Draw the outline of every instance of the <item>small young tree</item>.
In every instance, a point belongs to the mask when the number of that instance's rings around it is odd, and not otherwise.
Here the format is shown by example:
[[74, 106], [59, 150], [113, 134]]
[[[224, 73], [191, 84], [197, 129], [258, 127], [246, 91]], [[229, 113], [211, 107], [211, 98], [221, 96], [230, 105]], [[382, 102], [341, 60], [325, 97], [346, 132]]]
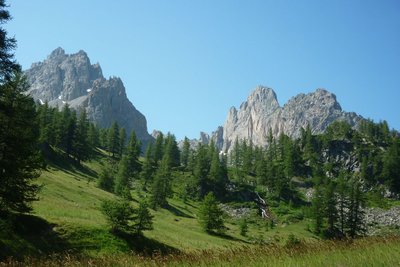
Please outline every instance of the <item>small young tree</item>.
[[206, 232], [210, 233], [214, 231], [221, 232], [225, 229], [224, 225], [223, 216], [223, 211], [218, 207], [218, 203], [213, 193], [211, 192], [206, 195], [202, 204], [200, 208], [199, 218], [201, 226]]
[[130, 222], [132, 219], [134, 212], [133, 208], [130, 205], [128, 201], [124, 200], [107, 200], [102, 203], [101, 207], [101, 211], [105, 216], [109, 225], [110, 225], [112, 231], [115, 232], [121, 231], [124, 232], [130, 232]]
[[142, 235], [142, 231], [147, 230], [152, 230], [153, 228], [153, 220], [152, 222], [153, 217], [151, 214], [146, 201], [141, 201], [138, 208], [135, 212], [135, 214], [132, 218], [133, 224], [133, 229], [134, 233], [138, 235]]
[[104, 190], [109, 192], [113, 192], [114, 188], [114, 180], [113, 173], [112, 169], [108, 166], [106, 166], [102, 168], [97, 185], [98, 185], [98, 187]]

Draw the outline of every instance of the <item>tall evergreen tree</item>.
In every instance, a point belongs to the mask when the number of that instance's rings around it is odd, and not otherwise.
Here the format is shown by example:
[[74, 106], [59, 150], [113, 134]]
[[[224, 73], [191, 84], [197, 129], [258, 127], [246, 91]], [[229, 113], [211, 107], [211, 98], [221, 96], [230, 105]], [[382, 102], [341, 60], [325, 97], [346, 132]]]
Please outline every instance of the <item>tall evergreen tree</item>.
[[111, 127], [108, 131], [108, 150], [112, 155], [112, 157], [114, 157], [120, 153], [120, 147], [119, 132], [119, 128], [118, 123], [114, 121]]
[[383, 167], [382, 176], [386, 182], [391, 192], [395, 195], [399, 196], [400, 192], [400, 138], [393, 138], [392, 143], [386, 152], [384, 158], [383, 163]]
[[228, 180], [226, 167], [224, 165], [225, 163], [220, 161], [219, 155], [217, 150], [214, 150], [211, 161], [209, 175], [210, 187], [216, 196], [220, 198], [224, 197], [226, 192], [226, 187]]
[[164, 207], [168, 205], [167, 197], [169, 197], [172, 193], [171, 176], [171, 172], [172, 160], [169, 153], [165, 153], [161, 161], [160, 166], [158, 169], [152, 184], [152, 193], [150, 201], [150, 204], [153, 209], [155, 209], [160, 206]]
[[154, 147], [154, 158], [155, 164], [159, 164], [163, 156], [164, 150], [164, 137], [162, 133], [161, 132], [157, 135]]
[[[13, 51], [16, 47], [16, 40], [7, 36], [7, 31], [2, 27], [0, 27], [0, 37], [1, 35], [0, 42], [0, 84], [3, 84], [11, 80], [15, 80], [14, 73], [21, 71], [21, 68], [19, 64], [18, 65], [14, 59]], [[6, 9], [7, 5], [6, 6], [5, 0], [0, 0], [0, 25], [4, 25], [8, 21], [12, 18], [9, 13]]]
[[[0, 211], [10, 211], [27, 212], [31, 210], [30, 202], [36, 199], [37, 185], [30, 183], [33, 179], [37, 178], [39, 174], [38, 170], [41, 166], [41, 162], [39, 157], [38, 144], [39, 133], [36, 121], [36, 110], [34, 102], [30, 97], [23, 94], [28, 88], [27, 82], [20, 74], [16, 74], [12, 79], [0, 85], [0, 185]], [[2, 1], [0, 1], [0, 14], [4, 13], [4, 6]], [[1, 75], [6, 76], [10, 74], [6, 71]], [[4, 68], [1, 64], [6, 64], [0, 61], [0, 66]]]
[[89, 143], [88, 138], [89, 123], [86, 115], [86, 111], [83, 109], [80, 114], [75, 131], [74, 137], [73, 144], [74, 155], [78, 162], [80, 163], [81, 160], [88, 160], [92, 152], [92, 148]]
[[224, 230], [223, 212], [222, 211], [218, 206], [218, 202], [216, 201], [215, 197], [212, 192], [211, 192], [206, 195], [200, 208], [199, 215], [200, 224], [206, 232], [211, 232], [216, 231], [220, 232]]
[[116, 194], [125, 197], [130, 198], [130, 193], [128, 193], [130, 189], [131, 178], [129, 170], [130, 169], [129, 162], [127, 156], [123, 156], [119, 163], [118, 167], [118, 171], [115, 182], [114, 191]]
[[152, 181], [154, 172], [155, 170], [154, 166], [153, 151], [153, 144], [154, 143], [150, 142], [147, 147], [146, 150], [144, 157], [143, 165], [142, 166], [142, 170], [140, 174], [141, 177], [144, 182], [145, 187], [149, 181]]
[[204, 197], [205, 196], [207, 192], [209, 192], [210, 188], [208, 176], [210, 168], [210, 163], [208, 157], [208, 152], [206, 146], [199, 144], [197, 149], [197, 153], [195, 161], [194, 172], [193, 170], [194, 175], [199, 187], [199, 193], [200, 197]]
[[349, 236], [353, 238], [357, 235], [364, 234], [365, 232], [365, 212], [364, 210], [366, 202], [365, 197], [362, 191], [360, 182], [357, 177], [353, 177], [350, 181], [349, 196], [349, 203], [347, 221], [348, 232]]
[[119, 156], [121, 157], [125, 151], [126, 141], [126, 132], [124, 128], [122, 127], [121, 126], [119, 133], [119, 142], [120, 140], [119, 148], [120, 148], [119, 152]]
[[181, 153], [180, 158], [181, 163], [185, 170], [186, 168], [187, 170], [189, 160], [190, 152], [190, 144], [189, 139], [185, 136]]
[[126, 155], [128, 163], [128, 175], [133, 178], [135, 176], [140, 172], [141, 164], [140, 166], [139, 158], [141, 151], [141, 147], [140, 142], [136, 137], [136, 133], [132, 130], [130, 137], [128, 145], [126, 152]]

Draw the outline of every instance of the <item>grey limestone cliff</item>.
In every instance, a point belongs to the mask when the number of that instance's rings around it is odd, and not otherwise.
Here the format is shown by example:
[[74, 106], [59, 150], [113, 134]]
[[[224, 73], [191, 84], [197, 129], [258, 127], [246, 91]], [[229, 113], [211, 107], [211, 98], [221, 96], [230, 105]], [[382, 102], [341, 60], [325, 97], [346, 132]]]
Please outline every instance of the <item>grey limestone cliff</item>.
[[123, 83], [120, 78], [114, 77], [107, 79], [104, 78], [99, 64], [91, 64], [89, 58], [86, 53], [82, 50], [74, 54], [66, 54], [62, 48], [57, 48], [42, 62], [32, 64], [31, 68], [25, 71], [25, 73], [31, 86], [28, 92], [35, 100], [42, 104], [47, 101], [51, 106], [60, 108], [66, 104], [75, 109], [79, 112], [82, 108], [86, 109], [89, 120], [101, 127], [110, 127], [113, 121], [117, 121], [120, 126], [125, 128], [128, 134], [134, 130], [139, 140], [146, 143], [153, 138], [148, 134], [146, 118], [132, 104], [127, 97]]
[[262, 146], [266, 146], [270, 129], [274, 138], [283, 133], [293, 138], [297, 138], [300, 136], [301, 128], [306, 128], [308, 124], [314, 134], [323, 132], [329, 124], [337, 120], [347, 121], [351, 126], [356, 127], [362, 117], [354, 113], [344, 112], [336, 99], [335, 95], [323, 89], [318, 89], [314, 92], [307, 94], [300, 94], [292, 98], [282, 107], [279, 104], [275, 92], [270, 88], [259, 86], [249, 95], [248, 100], [241, 104], [239, 110], [233, 107], [229, 110], [228, 115], [222, 130], [223, 134], [219, 144], [223, 143], [222, 150], [229, 151], [236, 139], [240, 140], [244, 139], [250, 141], [255, 145]]

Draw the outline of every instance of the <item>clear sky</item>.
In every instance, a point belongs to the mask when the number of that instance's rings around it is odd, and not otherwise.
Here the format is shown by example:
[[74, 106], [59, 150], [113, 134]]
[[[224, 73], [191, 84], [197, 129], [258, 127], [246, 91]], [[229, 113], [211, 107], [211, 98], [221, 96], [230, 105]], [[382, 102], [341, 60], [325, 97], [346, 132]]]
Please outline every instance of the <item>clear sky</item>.
[[377, 121], [386, 119], [393, 128], [400, 129], [400, 0], [309, 0], [250, 1], [227, 0], [164, 0], [160, 1], [146, 0], [141, 1], [125, 0], [112, 1], [94, 0], [38, 0], [34, 1], [14, 0], [8, 2], [13, 20], [4, 26], [17, 40], [16, 58], [25, 70], [31, 63], [44, 60], [51, 51], [58, 47], [64, 48], [67, 53], [74, 53], [82, 49], [88, 53], [92, 63], [100, 62], [105, 77], [118, 76], [124, 81], [129, 99], [147, 118], [149, 132], [155, 129], [174, 133], [179, 140], [184, 137], [197, 138], [200, 131], [211, 132], [224, 123], [229, 107], [239, 105], [258, 84], [274, 88], [281, 106], [295, 94], [310, 92], [322, 87], [336, 94], [343, 110], [356, 112], [363, 116]]

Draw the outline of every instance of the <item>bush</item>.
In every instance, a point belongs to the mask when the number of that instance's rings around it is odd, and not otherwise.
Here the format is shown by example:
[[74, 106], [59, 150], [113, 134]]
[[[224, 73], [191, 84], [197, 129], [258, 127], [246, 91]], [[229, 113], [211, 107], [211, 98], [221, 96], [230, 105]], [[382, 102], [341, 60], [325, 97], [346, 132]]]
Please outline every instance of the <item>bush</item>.
[[147, 203], [143, 201], [140, 202], [138, 209], [132, 208], [130, 204], [127, 200], [109, 200], [103, 202], [101, 208], [102, 213], [105, 215], [108, 222], [113, 232], [124, 232], [136, 234], [141, 235], [143, 230], [152, 230], [153, 226], [152, 221], [153, 217], [150, 213]]
[[129, 231], [130, 229], [129, 223], [132, 218], [134, 211], [130, 205], [128, 201], [122, 200], [107, 200], [102, 203], [101, 207], [101, 211], [106, 217], [107, 221], [110, 226], [112, 231]]

